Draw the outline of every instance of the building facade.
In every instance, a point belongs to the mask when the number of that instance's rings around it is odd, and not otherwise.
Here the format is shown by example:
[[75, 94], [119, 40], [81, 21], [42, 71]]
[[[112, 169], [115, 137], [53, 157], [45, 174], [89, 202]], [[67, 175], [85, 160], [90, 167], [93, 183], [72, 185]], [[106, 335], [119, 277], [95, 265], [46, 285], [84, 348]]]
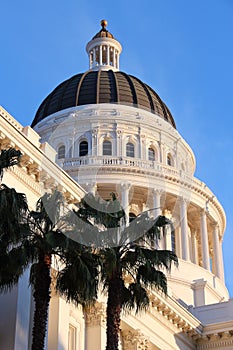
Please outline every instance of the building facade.
[[[177, 130], [174, 119], [168, 108], [155, 91], [136, 77], [120, 71], [121, 45], [106, 28], [106, 21], [101, 21], [101, 29], [86, 46], [89, 62], [89, 70], [76, 75], [63, 82], [49, 94], [41, 104], [32, 123], [32, 127], [23, 127], [4, 110], [0, 110], [0, 127], [1, 149], [12, 146], [20, 149], [23, 154], [21, 165], [4, 174], [4, 182], [27, 194], [31, 208], [43, 192], [58, 188], [70, 204], [78, 202], [88, 191], [108, 200], [111, 192], [116, 192], [127, 214], [127, 225], [132, 224], [135, 217], [147, 209], [154, 217], [162, 214], [171, 219], [175, 227], [175, 235], [165, 231], [157, 249], [167, 249], [175, 251], [179, 259], [179, 268], [173, 268], [168, 277], [169, 292], [167, 298], [156, 291], [150, 294], [151, 306], [147, 313], [122, 315], [121, 336], [121, 349], [133, 350], [212, 349], [233, 349], [233, 303], [230, 299], [224, 281], [224, 270], [222, 252], [222, 241], [226, 224], [225, 214], [221, 204], [205, 183], [195, 177], [195, 156], [190, 147]], [[95, 307], [83, 316], [81, 309], [67, 303], [52, 290], [47, 339], [47, 350], [105, 350], [105, 297], [101, 295]], [[0, 298], [2, 313], [0, 317], [0, 348], [5, 349], [25, 350], [30, 348], [31, 316], [33, 306], [30, 289], [25, 282], [26, 275], [13, 292]]]

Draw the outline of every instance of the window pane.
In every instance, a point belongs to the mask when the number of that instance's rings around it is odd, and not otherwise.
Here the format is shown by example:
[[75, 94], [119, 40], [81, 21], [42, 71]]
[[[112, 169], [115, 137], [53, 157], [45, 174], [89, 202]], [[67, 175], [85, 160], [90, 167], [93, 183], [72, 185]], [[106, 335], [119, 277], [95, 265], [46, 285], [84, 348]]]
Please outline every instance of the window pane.
[[167, 165], [171, 166], [172, 164], [172, 160], [170, 155], [167, 155]]
[[154, 161], [155, 159], [155, 153], [154, 149], [150, 148], [148, 150], [148, 156], [149, 160]]
[[88, 142], [86, 141], [82, 141], [81, 143], [80, 141], [79, 150], [79, 156], [84, 156], [88, 154]]
[[58, 159], [65, 158], [65, 146], [63, 145], [59, 147], [58, 150]]
[[103, 143], [103, 155], [112, 155], [112, 145], [111, 141], [105, 140]]
[[133, 143], [129, 143], [131, 142], [127, 143], [126, 148], [126, 156], [129, 157], [134, 157], [134, 147]]

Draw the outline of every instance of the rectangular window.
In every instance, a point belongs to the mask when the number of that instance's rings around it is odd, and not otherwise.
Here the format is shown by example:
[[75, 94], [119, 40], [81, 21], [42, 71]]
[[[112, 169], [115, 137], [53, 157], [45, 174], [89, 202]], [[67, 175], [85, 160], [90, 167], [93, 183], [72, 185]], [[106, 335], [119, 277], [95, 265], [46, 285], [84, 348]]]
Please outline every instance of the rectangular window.
[[129, 157], [134, 157], [134, 144], [129, 142], [126, 144], [126, 156]]
[[76, 327], [72, 326], [74, 325], [69, 324], [68, 342], [68, 350], [77, 350], [76, 344], [77, 342], [77, 331]]
[[111, 141], [105, 140], [103, 143], [103, 155], [112, 155], [112, 145]]

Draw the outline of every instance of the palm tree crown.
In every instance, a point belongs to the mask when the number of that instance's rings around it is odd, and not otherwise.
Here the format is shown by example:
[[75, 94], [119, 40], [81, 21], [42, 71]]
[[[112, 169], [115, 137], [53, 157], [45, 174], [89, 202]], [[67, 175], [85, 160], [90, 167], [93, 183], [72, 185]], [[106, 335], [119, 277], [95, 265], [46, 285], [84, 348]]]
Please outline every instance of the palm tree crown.
[[98, 257], [100, 276], [100, 283], [107, 294], [107, 339], [106, 350], [118, 350], [120, 323], [120, 316], [122, 308], [138, 311], [149, 306], [149, 300], [148, 291], [156, 288], [167, 294], [167, 280], [165, 272], [170, 270], [172, 263], [178, 264], [177, 256], [171, 251], [154, 249], [155, 245], [149, 243], [156, 242], [160, 239], [161, 228], [169, 225], [173, 229], [171, 222], [165, 216], [160, 216], [155, 219], [149, 217], [148, 212], [145, 212], [140, 215], [127, 227], [125, 225], [125, 214], [114, 194], [112, 194], [112, 200], [106, 202], [88, 193], [80, 203], [78, 210], [74, 213], [75, 217], [70, 218], [74, 224], [73, 229], [69, 234], [73, 239], [91, 247], [93, 251]]

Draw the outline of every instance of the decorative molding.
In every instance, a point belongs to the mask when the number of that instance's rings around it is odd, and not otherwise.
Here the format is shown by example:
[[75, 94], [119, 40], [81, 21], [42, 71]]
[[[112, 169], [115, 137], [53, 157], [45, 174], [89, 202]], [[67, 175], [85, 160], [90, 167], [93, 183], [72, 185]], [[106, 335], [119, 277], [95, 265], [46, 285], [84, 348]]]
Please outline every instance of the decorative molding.
[[148, 350], [149, 348], [149, 338], [144, 335], [141, 331], [137, 329], [138, 330], [124, 330], [122, 331], [122, 335], [123, 349], [126, 350]]
[[233, 330], [231, 331], [222, 332], [210, 334], [204, 334], [202, 337], [198, 339], [197, 344], [197, 350], [216, 349], [222, 349], [227, 348], [227, 349], [231, 348], [232, 350], [233, 346]]
[[85, 311], [84, 316], [86, 324], [87, 327], [91, 327], [100, 326], [105, 327], [106, 325], [106, 304], [102, 302], [96, 302], [95, 305], [90, 307]]

